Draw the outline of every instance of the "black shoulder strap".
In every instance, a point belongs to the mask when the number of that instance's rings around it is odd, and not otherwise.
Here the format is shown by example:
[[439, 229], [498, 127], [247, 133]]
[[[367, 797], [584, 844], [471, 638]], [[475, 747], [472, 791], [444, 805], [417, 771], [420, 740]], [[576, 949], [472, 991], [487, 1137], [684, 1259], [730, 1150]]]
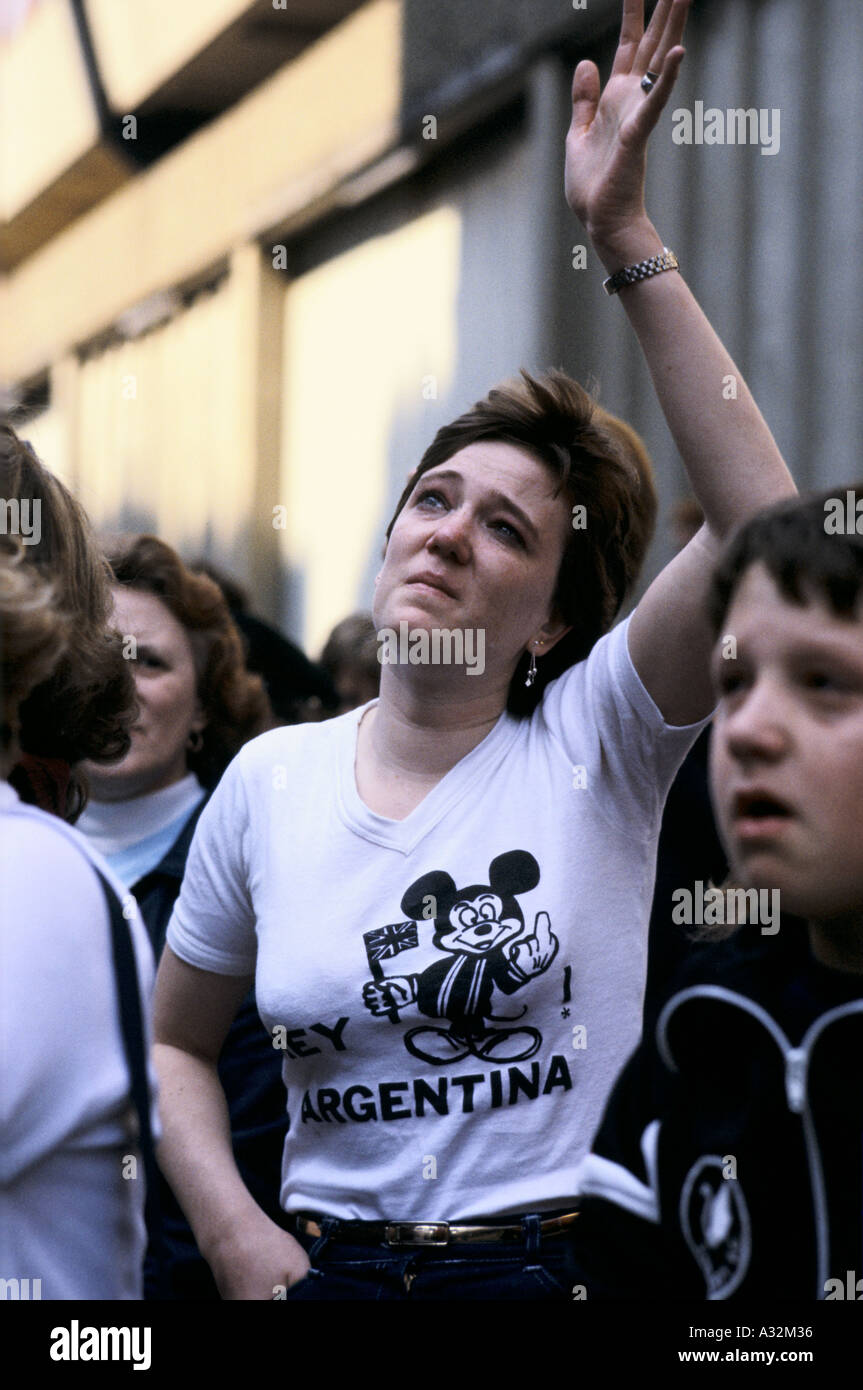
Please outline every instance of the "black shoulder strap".
[[159, 1189], [159, 1172], [156, 1160], [152, 1135], [150, 1099], [143, 1019], [135, 956], [130, 927], [117, 894], [102, 874], [97, 871], [109, 911], [113, 962], [117, 990], [118, 1010], [124, 1048], [131, 1081], [131, 1095], [138, 1119], [138, 1143], [144, 1168], [146, 1187], [145, 1220], [152, 1240], [160, 1230]]

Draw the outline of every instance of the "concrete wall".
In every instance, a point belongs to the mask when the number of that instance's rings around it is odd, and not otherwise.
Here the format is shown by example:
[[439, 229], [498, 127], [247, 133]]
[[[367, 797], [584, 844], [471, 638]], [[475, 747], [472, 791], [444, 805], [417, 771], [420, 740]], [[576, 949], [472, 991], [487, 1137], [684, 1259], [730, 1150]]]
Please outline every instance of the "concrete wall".
[[[251, 255], [243, 321], [256, 353], [239, 375], [237, 417], [248, 421], [237, 466], [251, 475], [231, 496], [248, 498], [249, 516], [220, 519], [216, 496], [193, 537], [187, 512], [182, 529], [189, 551], [231, 536], [227, 557], [236, 563], [242, 537], [264, 538], [271, 504], [289, 504], [290, 522], [274, 540], [284, 582], [278, 599], [270, 534], [265, 608], [313, 646], [345, 610], [368, 603], [382, 532], [403, 480], [438, 426], [519, 366], [559, 365], [599, 387], [601, 400], [641, 430], [655, 459], [664, 512], [648, 575], [671, 555], [668, 509], [686, 484], [621, 305], [603, 295], [599, 262], [573, 269], [573, 247], [585, 239], [562, 199], [562, 164], [572, 64], [588, 54], [607, 67], [618, 26], [618, 0], [590, 0], [582, 12], [561, 0], [488, 0], [480, 6], [460, 0], [375, 0], [313, 50], [28, 261], [9, 280], [5, 356], [29, 376], [49, 369], [57, 387], [45, 439], [73, 441], [77, 347], [154, 289], [169, 290], [223, 258], [234, 274], [245, 250]], [[700, 0], [691, 17], [681, 82], [651, 146], [647, 205], [666, 243], [678, 251], [688, 280], [739, 364], [802, 485], [841, 484], [863, 473], [860, 463], [863, 270], [858, 248], [863, 185], [862, 5], [847, 0]], [[674, 144], [675, 113], [696, 105], [761, 110], [778, 142], [776, 154], [762, 154], [758, 144]], [[287, 245], [289, 267], [261, 325], [256, 242], [266, 266], [275, 240]], [[352, 517], [332, 479], [350, 490], [345, 453], [353, 453], [361, 500]], [[311, 402], [326, 398], [327, 384], [334, 405], [316, 437]], [[423, 141], [420, 124], [429, 113], [439, 122], [435, 140]], [[82, 470], [71, 443], [63, 463], [73, 478]], [[262, 569], [250, 556], [245, 578]], [[375, 317], [374, 346], [365, 327]]]

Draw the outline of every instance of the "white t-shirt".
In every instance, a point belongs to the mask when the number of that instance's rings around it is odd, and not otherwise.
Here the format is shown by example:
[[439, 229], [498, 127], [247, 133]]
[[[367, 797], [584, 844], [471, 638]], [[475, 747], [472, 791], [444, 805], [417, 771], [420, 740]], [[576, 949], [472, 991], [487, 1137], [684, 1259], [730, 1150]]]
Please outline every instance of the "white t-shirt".
[[[283, 1054], [290, 1126], [284, 1149], [281, 1202], [286, 1211], [307, 1209], [353, 1219], [446, 1220], [558, 1207], [572, 1199], [576, 1166], [590, 1144], [611, 1086], [639, 1038], [648, 924], [662, 805], [678, 766], [703, 725], [668, 727], [635, 672], [627, 649], [627, 621], [598, 642], [588, 658], [551, 684], [529, 720], [503, 714], [491, 732], [400, 822], [377, 815], [359, 799], [354, 770], [359, 710], [325, 723], [277, 729], [247, 743], [228, 769], [199, 822], [167, 940], [177, 955], [199, 968], [222, 974], [254, 973], [258, 1007]], [[402, 981], [387, 994], [386, 978]]]
[[[130, 1080], [120, 1029], [107, 904], [93, 867], [98, 867], [123, 900], [124, 890], [81, 834], [55, 817], [21, 802], [10, 784], [0, 780], [0, 1279], [28, 1281], [31, 1299], [36, 1279], [43, 1299], [139, 1299], [142, 1295], [141, 1269], [145, 1245], [143, 1164], [123, 1160], [138, 1155], [132, 1137], [138, 1124], [130, 1100]], [[154, 980], [153, 952], [133, 900], [127, 900], [145, 1021]]]

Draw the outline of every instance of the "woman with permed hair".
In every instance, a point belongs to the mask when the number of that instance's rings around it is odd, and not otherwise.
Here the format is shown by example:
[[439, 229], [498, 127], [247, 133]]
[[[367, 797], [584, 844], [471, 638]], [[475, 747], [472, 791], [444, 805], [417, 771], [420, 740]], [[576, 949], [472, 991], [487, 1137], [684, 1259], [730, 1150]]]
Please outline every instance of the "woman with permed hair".
[[[677, 78], [688, 0], [660, 0], [645, 31], [642, 0], [625, 0], [620, 45], [604, 93], [592, 62], [576, 69], [565, 188], [640, 338], [664, 412], [706, 517], [703, 529], [653, 583], [627, 621], [612, 626], [640, 571], [656, 503], [638, 442], [561, 372], [501, 386], [437, 435], [399, 500], [376, 589], [373, 618], [382, 644], [380, 699], [326, 723], [274, 731], [246, 746], [228, 770], [199, 824], [156, 983], [155, 1024], [165, 1127], [161, 1161], [187, 1212], [225, 1299], [570, 1299], [575, 1176], [616, 1075], [639, 1038], [650, 904], [662, 805], [677, 768], [711, 711], [710, 630], [702, 605], [721, 537], [766, 503], [795, 489], [766, 424], [647, 217], [643, 200], [646, 143]], [[231, 1161], [215, 1061], [237, 1002], [254, 976], [262, 1016], [283, 1056], [289, 1121], [280, 1192], [288, 1232], [259, 1209]], [[739, 384], [733, 406], [721, 394], [729, 373]]]
[[271, 726], [270, 707], [260, 679], [246, 670], [241, 639], [219, 588], [208, 576], [191, 572], [168, 544], [153, 535], [138, 535], [118, 544], [105, 555], [113, 579], [111, 620], [136, 686], [137, 712], [124, 758], [109, 765], [86, 762], [83, 767], [90, 788], [90, 801], [78, 824], [134, 893], [147, 920], [157, 953], [161, 948], [174, 894], [166, 902], [160, 862], [168, 854], [175, 860], [180, 836], [187, 849], [200, 807], [230, 761], [247, 740]]
[[[246, 671], [242, 642], [219, 586], [205, 575], [192, 572], [169, 545], [152, 535], [137, 535], [110, 548], [106, 556], [112, 573], [112, 619], [136, 685], [138, 710], [127, 755], [113, 765], [84, 764], [91, 797], [78, 825], [138, 902], [158, 960], [198, 817], [227, 764], [247, 740], [271, 726], [270, 707], [260, 679]], [[276, 1209], [280, 1158], [285, 1119], [278, 1060], [263, 1031], [251, 990], [229, 1032], [219, 1072], [228, 1098], [235, 1157], [246, 1183], [266, 1206]], [[163, 1253], [160, 1285], [154, 1257], [148, 1263], [148, 1291], [154, 1295], [182, 1298], [216, 1297], [213, 1281], [169, 1188], [164, 1184], [161, 1196]]]

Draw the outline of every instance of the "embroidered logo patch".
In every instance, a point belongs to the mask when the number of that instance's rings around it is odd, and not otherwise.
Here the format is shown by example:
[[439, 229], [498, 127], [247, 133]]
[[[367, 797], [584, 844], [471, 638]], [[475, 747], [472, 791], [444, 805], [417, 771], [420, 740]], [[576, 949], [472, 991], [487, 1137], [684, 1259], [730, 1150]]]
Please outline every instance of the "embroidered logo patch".
[[739, 1180], [723, 1176], [726, 1160], [716, 1155], [705, 1155], [698, 1159], [686, 1175], [680, 1198], [680, 1223], [684, 1238], [705, 1278], [707, 1300], [727, 1299], [744, 1279], [751, 1259], [751, 1224], [748, 1209]]

